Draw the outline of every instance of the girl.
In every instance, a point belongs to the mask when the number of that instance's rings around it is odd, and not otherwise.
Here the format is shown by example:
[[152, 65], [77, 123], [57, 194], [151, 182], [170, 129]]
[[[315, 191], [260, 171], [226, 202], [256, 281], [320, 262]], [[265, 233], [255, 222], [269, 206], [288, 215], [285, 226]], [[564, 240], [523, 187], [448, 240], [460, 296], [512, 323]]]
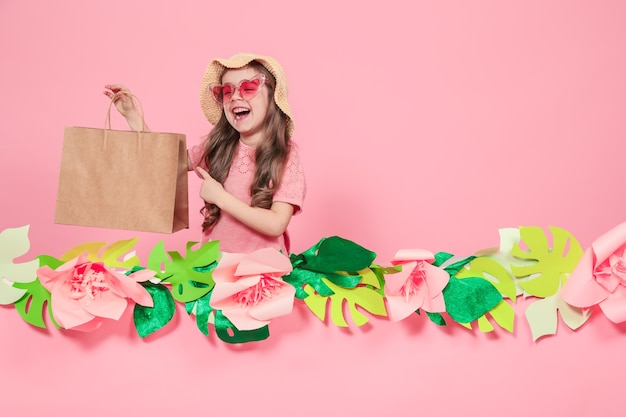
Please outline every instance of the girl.
[[[220, 240], [220, 250], [224, 252], [247, 253], [265, 247], [272, 247], [289, 254], [289, 239], [287, 227], [292, 216], [301, 211], [306, 188], [304, 175], [295, 144], [291, 140], [294, 124], [287, 98], [287, 82], [281, 65], [271, 57], [252, 54], [238, 54], [226, 59], [214, 59], [207, 67], [200, 89], [200, 104], [209, 122], [214, 126], [203, 143], [189, 150], [189, 170], [195, 169], [203, 180], [199, 195], [205, 202], [202, 241]], [[104, 94], [111, 98], [132, 129], [141, 129], [142, 119], [134, 105], [128, 89], [121, 85], [107, 85]]]

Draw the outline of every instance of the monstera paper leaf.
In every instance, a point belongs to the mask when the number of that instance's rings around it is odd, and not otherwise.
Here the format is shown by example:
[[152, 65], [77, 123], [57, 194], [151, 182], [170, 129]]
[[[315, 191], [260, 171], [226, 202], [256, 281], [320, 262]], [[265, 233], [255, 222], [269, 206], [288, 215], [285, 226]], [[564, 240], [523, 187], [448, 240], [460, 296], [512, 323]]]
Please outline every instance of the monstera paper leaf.
[[182, 257], [177, 251], [165, 251], [163, 240], [154, 247], [149, 256], [148, 263], [148, 268], [157, 271], [157, 277], [164, 282], [172, 285], [172, 294], [175, 300], [184, 303], [196, 300], [210, 292], [215, 284], [211, 272], [217, 264], [219, 252], [219, 241], [210, 241], [200, 246], [197, 250], [192, 249], [198, 242], [188, 242], [186, 248], [186, 256]]
[[0, 304], [11, 304], [20, 299], [27, 291], [23, 288], [18, 288], [11, 283], [30, 283], [36, 279], [36, 271], [39, 266], [39, 262], [35, 260], [19, 263], [15, 263], [14, 260], [27, 253], [30, 248], [30, 242], [28, 238], [29, 225], [24, 227], [6, 229], [0, 233]]
[[386, 316], [387, 314], [384, 302], [384, 296], [380, 289], [380, 282], [375, 272], [368, 268], [359, 272], [361, 279], [358, 285], [354, 288], [349, 288], [341, 287], [324, 278], [320, 278], [331, 290], [333, 295], [325, 296], [320, 294], [315, 291], [313, 287], [307, 284], [304, 288], [304, 292], [308, 295], [304, 300], [307, 305], [320, 320], [324, 321], [326, 317], [327, 306], [330, 302], [331, 308], [330, 313], [331, 319], [335, 325], [343, 327], [348, 327], [348, 323], [344, 315], [344, 303], [348, 305], [349, 311], [353, 321], [358, 327], [368, 322], [368, 317], [358, 310], [357, 306], [373, 314], [380, 316]]
[[[566, 230], [555, 227], [549, 227], [552, 237], [552, 248], [545, 230], [539, 227], [520, 227], [521, 242], [513, 247], [511, 253], [517, 258], [534, 261], [534, 265], [520, 266], [511, 265], [511, 270], [514, 276], [519, 278], [518, 283], [523, 290], [530, 295], [542, 298], [549, 297], [556, 294], [567, 278], [568, 274], [572, 272], [583, 254], [583, 250], [575, 237]], [[522, 241], [528, 249], [522, 249], [521, 245]]]
[[64, 262], [68, 261], [82, 255], [92, 262], [101, 262], [110, 268], [117, 268], [130, 269], [140, 265], [140, 261], [133, 250], [139, 238], [132, 238], [134, 239], [122, 240], [107, 246], [107, 242], [89, 242], [78, 245], [68, 250], [60, 259]]
[[[491, 282], [494, 286], [503, 296], [508, 298], [510, 301], [504, 299], [488, 313], [499, 326], [513, 333], [514, 323], [515, 311], [510, 302], [515, 303], [516, 299], [516, 284], [514, 279], [505, 267], [495, 260], [487, 257], [477, 257], [469, 263], [457, 273], [456, 278], [462, 278], [481, 277]], [[480, 331], [485, 332], [489, 332], [494, 330], [493, 326], [486, 315], [479, 317], [476, 323]], [[462, 324], [463, 326], [472, 329], [471, 323]]]

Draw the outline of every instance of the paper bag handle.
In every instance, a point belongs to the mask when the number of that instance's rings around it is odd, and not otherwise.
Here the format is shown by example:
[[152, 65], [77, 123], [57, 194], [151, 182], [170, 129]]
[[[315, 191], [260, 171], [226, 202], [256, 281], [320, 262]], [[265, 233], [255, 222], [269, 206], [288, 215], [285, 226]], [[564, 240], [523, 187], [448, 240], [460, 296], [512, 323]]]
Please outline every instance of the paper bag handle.
[[[119, 94], [125, 94], [130, 96], [131, 100], [135, 101], [139, 104], [140, 113], [142, 121], [142, 125], [141, 132], [145, 132], [145, 123], [144, 112], [142, 104], [138, 97], [133, 94], [129, 92], [124, 91], [120, 91]], [[111, 124], [110, 115], [111, 109], [114, 103], [115, 95], [114, 95], [109, 105], [105, 121], [104, 130], [111, 129]]]

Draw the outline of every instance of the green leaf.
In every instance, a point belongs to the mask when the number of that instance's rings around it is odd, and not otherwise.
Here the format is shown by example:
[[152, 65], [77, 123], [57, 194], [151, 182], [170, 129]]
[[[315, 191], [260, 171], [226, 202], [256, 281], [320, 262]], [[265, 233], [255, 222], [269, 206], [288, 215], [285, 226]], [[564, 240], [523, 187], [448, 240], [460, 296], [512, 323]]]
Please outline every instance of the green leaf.
[[432, 322], [440, 326], [446, 326], [446, 324], [445, 320], [441, 314], [440, 313], [436, 313], [426, 312], [427, 315]]
[[196, 325], [201, 332], [206, 336], [210, 335], [209, 334], [208, 325], [209, 317], [210, 313], [214, 310], [210, 305], [210, 300], [212, 292], [210, 292], [205, 295], [194, 301], [188, 302], [184, 305], [188, 314], [194, 314], [196, 319]]
[[157, 272], [157, 277], [172, 285], [172, 294], [175, 300], [184, 303], [198, 299], [210, 292], [215, 285], [212, 275], [212, 271], [217, 265], [217, 260], [219, 253], [219, 244], [216, 240], [208, 242], [200, 246], [198, 250], [191, 249], [198, 242], [188, 242], [184, 259], [177, 251], [166, 252], [163, 240], [151, 250], [148, 261], [148, 267]]
[[461, 323], [469, 323], [479, 318], [492, 309], [502, 301], [502, 296], [494, 286], [487, 280], [480, 278], [468, 278], [460, 279], [452, 277], [443, 291], [446, 308], [446, 311], [454, 321]]
[[[51, 293], [43, 286], [37, 277], [35, 280], [27, 283], [14, 283], [13, 286], [17, 288], [23, 289], [27, 292], [18, 300], [13, 304], [20, 315], [27, 323], [40, 328], [47, 328], [43, 314], [47, 310], [50, 318], [53, 324], [56, 328], [61, 328], [54, 318], [52, 310]], [[41, 267], [47, 266], [54, 270], [64, 263], [53, 257], [46, 255], [41, 255], [36, 258]]]
[[538, 227], [520, 227], [521, 240], [526, 244], [529, 250], [523, 250], [518, 243], [513, 248], [511, 252], [517, 258], [536, 261], [533, 265], [517, 266], [511, 264], [511, 270], [514, 276], [521, 278], [518, 282], [519, 286], [530, 295], [543, 298], [554, 295], [564, 283], [579, 261], [583, 254], [583, 250], [574, 236], [563, 228], [549, 227], [553, 238], [553, 247], [551, 248], [545, 231]]
[[154, 284], [148, 281], [141, 283], [151, 296], [153, 300], [153, 307], [147, 307], [139, 304], [135, 304], [133, 315], [134, 324], [139, 337], [144, 338], [159, 330], [169, 323], [174, 316], [176, 307], [174, 300], [168, 288], [161, 284]]
[[[513, 276], [500, 263], [493, 259], [488, 257], [476, 257], [455, 275], [460, 279], [478, 277], [485, 279], [492, 283], [497, 290], [504, 296], [510, 298], [512, 302], [516, 302], [517, 288]], [[513, 307], [503, 299], [499, 304], [488, 313], [500, 327], [512, 332], [514, 328], [514, 319], [515, 313]], [[483, 332], [489, 332], [495, 330], [486, 316], [482, 316], [478, 318], [478, 328]], [[472, 328], [469, 324], [465, 327]]]
[[358, 327], [368, 322], [368, 318], [357, 309], [357, 305], [370, 313], [380, 316], [387, 316], [384, 300], [384, 295], [377, 291], [379, 284], [377, 276], [371, 269], [367, 268], [366, 270], [361, 271], [362, 281], [360, 285], [355, 288], [349, 289], [337, 286], [324, 278], [322, 279], [332, 290], [333, 294], [329, 296], [323, 296], [314, 292], [311, 286], [305, 286], [304, 291], [309, 295], [304, 300], [307, 305], [311, 310], [320, 320], [324, 321], [326, 317], [326, 310], [329, 302], [331, 306], [331, 319], [335, 325], [343, 327], [349, 327], [344, 315], [343, 305], [347, 304], [352, 320]]
[[329, 281], [335, 285], [345, 288], [356, 288], [361, 278], [355, 273], [366, 268], [375, 260], [376, 254], [351, 241], [338, 237], [322, 238], [318, 243], [299, 255], [292, 254], [290, 258], [293, 268], [291, 273], [283, 277], [284, 281], [289, 283], [296, 288], [296, 298], [303, 299], [309, 295], [304, 290], [305, 284], [313, 287], [317, 293], [323, 296], [333, 295], [333, 291], [324, 281]]
[[216, 333], [221, 340], [228, 343], [233, 344], [245, 343], [250, 342], [264, 340], [269, 337], [269, 326], [265, 326], [261, 328], [253, 330], [243, 331], [236, 328], [223, 314], [221, 310], [215, 310], [215, 327]]

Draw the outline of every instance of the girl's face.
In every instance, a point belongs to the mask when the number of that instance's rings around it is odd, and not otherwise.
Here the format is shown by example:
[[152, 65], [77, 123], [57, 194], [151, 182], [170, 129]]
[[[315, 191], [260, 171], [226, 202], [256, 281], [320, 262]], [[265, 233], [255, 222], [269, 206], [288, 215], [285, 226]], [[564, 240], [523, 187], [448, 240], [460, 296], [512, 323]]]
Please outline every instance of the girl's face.
[[[224, 103], [224, 112], [228, 121], [234, 129], [240, 133], [240, 138], [246, 145], [255, 146], [261, 139], [270, 99], [267, 85], [263, 83], [260, 87], [258, 94], [250, 99], [246, 100], [242, 98], [239, 88], [235, 88], [229, 101]], [[226, 71], [222, 77], [222, 85], [231, 84], [235, 86], [239, 86], [242, 80], [250, 80], [260, 73], [251, 67], [244, 67], [239, 69], [231, 69]]]

